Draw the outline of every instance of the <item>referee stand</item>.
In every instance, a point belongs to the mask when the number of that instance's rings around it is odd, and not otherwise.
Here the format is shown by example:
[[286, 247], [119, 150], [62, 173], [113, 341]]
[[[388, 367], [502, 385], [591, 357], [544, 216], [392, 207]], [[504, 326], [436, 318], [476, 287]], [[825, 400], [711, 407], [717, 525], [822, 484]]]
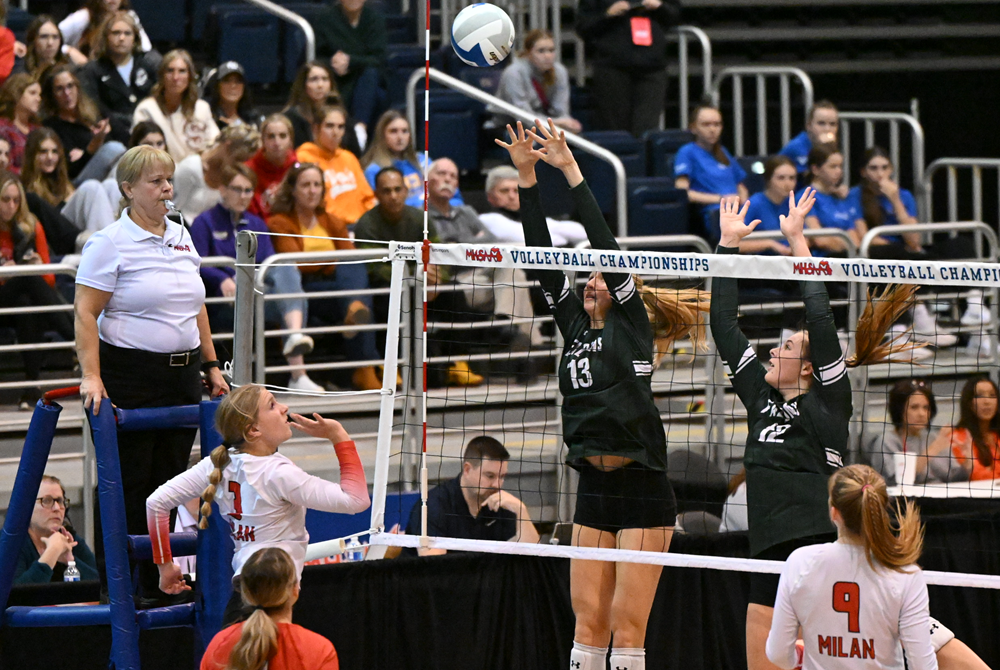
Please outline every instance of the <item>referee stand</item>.
[[99, 414], [86, 413], [95, 446], [109, 604], [46, 607], [7, 606], [18, 554], [26, 538], [36, 496], [47, 463], [61, 407], [54, 399], [78, 394], [78, 388], [49, 392], [37, 403], [27, 433], [6, 519], [0, 537], [0, 627], [54, 627], [111, 625], [112, 635], [110, 667], [119, 670], [140, 670], [139, 631], [183, 626], [193, 628], [195, 656], [192, 666], [197, 667], [205, 647], [221, 627], [224, 610], [231, 593], [233, 548], [228, 527], [216, 508], [209, 520], [209, 530], [196, 533], [171, 533], [170, 544], [174, 555], [197, 555], [199, 567], [194, 602], [147, 610], [136, 610], [129, 561], [152, 559], [151, 543], [148, 535], [127, 535], [117, 438], [118, 430], [146, 430], [184, 426], [199, 426], [203, 458], [222, 442], [213, 425], [218, 401], [204, 401], [197, 405], [166, 408], [123, 410], [114, 408], [109, 400], [103, 398]]

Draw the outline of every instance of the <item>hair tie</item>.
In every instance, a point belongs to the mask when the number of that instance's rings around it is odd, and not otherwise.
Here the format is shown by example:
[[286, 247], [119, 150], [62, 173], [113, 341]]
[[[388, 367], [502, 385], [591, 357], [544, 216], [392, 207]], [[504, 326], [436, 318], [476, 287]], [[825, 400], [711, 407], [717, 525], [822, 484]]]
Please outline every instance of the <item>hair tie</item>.
[[864, 484], [866, 485], [863, 485], [861, 490], [863, 495], [863, 493], [868, 489], [871, 488], [873, 488], [873, 485], [869, 484]]
[[266, 609], [264, 606], [258, 605], [253, 608], [254, 611], [260, 610], [261, 611], [265, 611], [266, 614]]

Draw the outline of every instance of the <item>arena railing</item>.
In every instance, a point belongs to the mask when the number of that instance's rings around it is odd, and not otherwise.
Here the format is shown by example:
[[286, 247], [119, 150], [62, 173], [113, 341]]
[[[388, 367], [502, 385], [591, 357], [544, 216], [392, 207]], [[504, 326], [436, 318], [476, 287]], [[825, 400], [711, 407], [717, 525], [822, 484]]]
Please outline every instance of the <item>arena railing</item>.
[[866, 149], [881, 141], [877, 132], [876, 123], [888, 129], [888, 147], [890, 158], [896, 171], [896, 181], [902, 184], [900, 177], [901, 164], [900, 160], [901, 152], [900, 128], [904, 125], [910, 129], [910, 145], [912, 172], [911, 178], [920, 213], [920, 219], [927, 220], [929, 213], [924, 211], [923, 182], [924, 177], [925, 139], [923, 128], [917, 118], [910, 114], [895, 112], [839, 112], [840, 124], [839, 139], [844, 159], [844, 166], [853, 166], [851, 159], [851, 125], [864, 124], [864, 145]]
[[814, 102], [814, 91], [812, 82], [808, 74], [799, 68], [780, 66], [736, 66], [723, 69], [716, 75], [712, 88], [712, 102], [718, 107], [721, 101], [722, 83], [728, 79], [732, 79], [733, 107], [732, 118], [734, 155], [739, 156], [747, 155], [745, 138], [744, 77], [754, 78], [755, 84], [757, 139], [755, 155], [768, 155], [773, 153], [768, 142], [768, 104], [767, 85], [769, 79], [778, 79], [780, 106], [781, 147], [792, 138], [792, 123], [791, 80], [795, 79], [801, 86], [805, 118]]
[[[627, 234], [628, 220], [627, 195], [627, 177], [624, 166], [619, 158], [612, 152], [569, 131], [565, 133], [568, 142], [571, 146], [610, 164], [616, 175], [616, 208], [618, 235], [624, 238]], [[432, 67], [429, 71], [430, 80], [443, 85], [482, 103], [496, 107], [511, 116], [528, 124], [533, 124], [537, 115], [531, 111], [518, 108], [499, 98], [484, 92]], [[407, 115], [412, 129], [417, 127], [416, 94], [416, 87], [425, 77], [425, 70], [417, 69], [410, 77], [407, 87]]]
[[959, 171], [969, 170], [971, 178], [971, 197], [972, 219], [976, 221], [984, 221], [983, 170], [997, 170], [998, 212], [1000, 214], [1000, 159], [984, 158], [940, 158], [928, 165], [923, 174], [923, 210], [927, 219], [933, 221], [934, 213], [934, 179], [943, 171], [947, 176], [947, 221], [959, 221]]
[[302, 16], [284, 7], [269, 0], [243, 0], [276, 16], [285, 21], [293, 24], [303, 31], [305, 38], [305, 58], [304, 62], [310, 62], [315, 60], [316, 42], [315, 33], [310, 23]]
[[690, 98], [690, 78], [689, 44], [692, 38], [700, 44], [702, 56], [702, 96], [709, 95], [712, 90], [712, 49], [711, 42], [706, 32], [698, 27], [687, 25], [681, 25], [674, 30], [679, 44], [678, 65], [678, 85], [680, 116], [680, 128], [687, 128], [689, 124]]
[[[252, 377], [255, 382], [264, 384], [267, 372], [277, 373], [291, 371], [291, 365], [266, 366], [265, 337], [286, 335], [296, 332], [312, 335], [386, 330], [386, 324], [373, 323], [368, 325], [305, 327], [298, 331], [283, 329], [265, 330], [265, 301], [295, 298], [310, 300], [335, 297], [389, 295], [389, 288], [292, 293], [288, 294], [266, 293], [266, 276], [270, 269], [279, 264], [368, 262], [374, 259], [384, 259], [387, 252], [383, 249], [356, 249], [327, 252], [299, 252], [274, 254], [258, 265], [254, 278], [253, 347], [257, 364]], [[306, 371], [315, 370], [351, 369], [361, 366], [375, 366], [383, 364], [383, 359], [358, 361], [340, 361], [328, 363], [307, 363], [303, 366]]]

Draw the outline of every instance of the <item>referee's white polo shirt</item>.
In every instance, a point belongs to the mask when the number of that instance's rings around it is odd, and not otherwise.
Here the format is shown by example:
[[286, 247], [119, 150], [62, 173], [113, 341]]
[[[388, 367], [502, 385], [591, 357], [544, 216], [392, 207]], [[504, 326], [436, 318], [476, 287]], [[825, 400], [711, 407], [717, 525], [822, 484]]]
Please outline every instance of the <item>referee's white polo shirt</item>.
[[193, 350], [200, 346], [197, 317], [205, 302], [205, 289], [200, 274], [200, 259], [187, 229], [167, 219], [165, 232], [162, 238], [143, 229], [130, 219], [127, 208], [116, 222], [91, 236], [84, 247], [75, 283], [113, 294], [98, 320], [100, 340], [115, 346], [157, 353], [173, 353]]

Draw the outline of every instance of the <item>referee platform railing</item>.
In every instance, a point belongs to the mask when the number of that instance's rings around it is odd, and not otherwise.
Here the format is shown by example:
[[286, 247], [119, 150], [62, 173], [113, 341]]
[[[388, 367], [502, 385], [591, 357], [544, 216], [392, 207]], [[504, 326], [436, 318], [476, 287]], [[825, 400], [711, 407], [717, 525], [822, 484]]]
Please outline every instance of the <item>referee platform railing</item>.
[[129, 536], [126, 529], [125, 508], [117, 435], [119, 431], [160, 429], [181, 426], [198, 426], [203, 458], [222, 442], [213, 425], [217, 401], [205, 401], [196, 406], [127, 410], [115, 409], [107, 398], [101, 401], [99, 414], [88, 413], [88, 423], [96, 450], [98, 483], [109, 604], [51, 607], [7, 606], [19, 553], [28, 536], [28, 528], [62, 408], [53, 398], [77, 394], [77, 388], [53, 392], [37, 403], [27, 435], [0, 541], [0, 626], [13, 628], [22, 627], [111, 626], [112, 637], [110, 666], [120, 670], [140, 670], [139, 631], [188, 625], [195, 629], [195, 658], [191, 660], [196, 667], [207, 642], [221, 629], [223, 613], [231, 592], [233, 548], [226, 523], [217, 512], [209, 518], [209, 530], [196, 534], [171, 534], [169, 541], [176, 554], [197, 553], [200, 566], [192, 603], [137, 611], [133, 594], [130, 561], [151, 558], [149, 536]]

